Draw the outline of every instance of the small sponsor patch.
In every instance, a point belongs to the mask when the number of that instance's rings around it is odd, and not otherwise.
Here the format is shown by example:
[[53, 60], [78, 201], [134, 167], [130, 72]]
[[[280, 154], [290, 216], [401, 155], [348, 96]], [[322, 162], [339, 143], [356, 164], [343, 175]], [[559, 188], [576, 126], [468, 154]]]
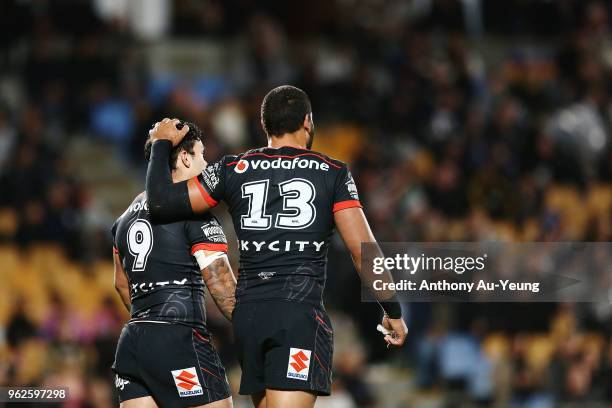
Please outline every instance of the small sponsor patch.
[[291, 378], [305, 381], [308, 380], [309, 367], [310, 365], [311, 351], [303, 349], [295, 348], [290, 348], [288, 365], [287, 372], [287, 378]]
[[211, 191], [215, 189], [219, 183], [220, 179], [219, 180], [220, 166], [219, 162], [217, 162], [212, 165], [207, 167], [202, 173], [202, 178], [208, 187]]
[[263, 280], [267, 280], [273, 277], [276, 273], [277, 272], [261, 272], [257, 275]]
[[347, 187], [348, 192], [352, 199], [359, 200], [359, 197], [355, 182], [350, 172], [348, 172], [348, 175], [346, 183], [345, 183]]
[[130, 381], [121, 377], [118, 375], [116, 375], [115, 381], [115, 385], [117, 389], [122, 390], [124, 390], [125, 386], [130, 384]]
[[195, 367], [187, 368], [176, 370], [171, 371], [178, 393], [180, 397], [188, 397], [203, 394], [203, 390], [200, 384]]
[[239, 162], [235, 165], [234, 170], [235, 172], [239, 174], [244, 173], [249, 167], [249, 162], [241, 159], [241, 160], [237, 161]]
[[224, 232], [222, 228], [219, 224], [216, 219], [212, 218], [209, 222], [204, 223], [201, 227], [203, 233], [207, 240], [211, 242], [218, 243], [227, 243], [226, 238]]

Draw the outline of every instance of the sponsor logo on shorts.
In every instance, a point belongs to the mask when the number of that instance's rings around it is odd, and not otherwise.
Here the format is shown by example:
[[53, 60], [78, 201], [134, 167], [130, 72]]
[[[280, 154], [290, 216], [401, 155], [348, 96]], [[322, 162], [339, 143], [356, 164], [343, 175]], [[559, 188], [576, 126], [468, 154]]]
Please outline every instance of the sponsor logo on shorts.
[[115, 385], [117, 389], [122, 390], [124, 390], [125, 386], [131, 383], [130, 382], [128, 380], [118, 376], [117, 374], [115, 380]]
[[305, 381], [308, 380], [308, 375], [311, 355], [311, 351], [303, 349], [295, 348], [290, 348], [288, 365], [287, 372], [287, 378], [291, 378]]
[[180, 397], [188, 397], [203, 394], [203, 390], [200, 384], [195, 367], [187, 368], [176, 370], [171, 371], [178, 393]]

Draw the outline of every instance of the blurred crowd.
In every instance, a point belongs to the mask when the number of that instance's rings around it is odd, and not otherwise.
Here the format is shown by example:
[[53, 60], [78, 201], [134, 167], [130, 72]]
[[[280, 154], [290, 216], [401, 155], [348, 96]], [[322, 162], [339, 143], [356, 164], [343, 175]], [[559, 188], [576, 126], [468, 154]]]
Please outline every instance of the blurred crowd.
[[[312, 98], [317, 135], [314, 148], [349, 162], [374, 233], [380, 241], [609, 241], [612, 236], [612, 66], [611, 5], [603, 1], [385, 0], [288, 2], [157, 0], [150, 3], [113, 0], [76, 1], [8, 0], [0, 4], [0, 239], [3, 244], [0, 274], [19, 247], [19, 259], [11, 264], [16, 278], [33, 248], [59, 244], [62, 264], [74, 271], [77, 289], [89, 284], [92, 263], [109, 262], [111, 225], [116, 214], [100, 215], [93, 187], [83, 182], [69, 148], [76, 143], [105, 143], [117, 150], [112, 160], [133, 170], [127, 176], [141, 183], [145, 166], [141, 149], [149, 126], [165, 116], [189, 119], [203, 128], [209, 163], [227, 152], [238, 152], [266, 143], [258, 120], [261, 99], [272, 86], [289, 83], [304, 89]], [[360, 301], [359, 285], [341, 243], [333, 242], [326, 302], [334, 317], [338, 338], [335, 395], [320, 406], [398, 406], [438, 397], [443, 407], [475, 400], [483, 405], [552, 406], [559, 401], [612, 401], [612, 311], [584, 305], [405, 305], [411, 331], [409, 347], [389, 356], [372, 328], [380, 311]], [[73, 367], [69, 381], [92, 406], [105, 406], [111, 399], [110, 365], [115, 339], [126, 316], [116, 299], [101, 296], [84, 318], [66, 298], [70, 292], [45, 290], [43, 306], [31, 311], [29, 292], [6, 287], [0, 315], [0, 384], [62, 383], [61, 368]], [[229, 329], [212, 307], [209, 317], [225, 362], [235, 368]], [[405, 400], [388, 402], [373, 372], [412, 385], [397, 396]], [[34, 286], [46, 272], [42, 266], [31, 273]], [[95, 280], [110, 287], [112, 269], [105, 263], [108, 277]]]

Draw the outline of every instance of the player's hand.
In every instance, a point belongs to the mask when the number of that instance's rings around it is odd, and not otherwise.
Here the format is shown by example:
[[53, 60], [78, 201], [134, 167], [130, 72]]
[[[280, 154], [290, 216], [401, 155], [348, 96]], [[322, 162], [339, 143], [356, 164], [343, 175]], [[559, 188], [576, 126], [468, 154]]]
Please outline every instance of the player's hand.
[[387, 342], [388, 346], [392, 346], [399, 347], [403, 345], [405, 341], [407, 335], [408, 329], [403, 319], [404, 318], [395, 319], [391, 319], [385, 314], [382, 321], [382, 324], [385, 329], [389, 331], [389, 333], [385, 335], [384, 340]]
[[179, 130], [176, 125], [181, 122], [177, 119], [173, 119], [165, 118], [160, 122], [155, 123], [154, 127], [149, 131], [149, 135], [152, 141], [159, 140], [170, 140], [173, 146], [178, 145], [189, 130], [189, 126], [185, 125]]

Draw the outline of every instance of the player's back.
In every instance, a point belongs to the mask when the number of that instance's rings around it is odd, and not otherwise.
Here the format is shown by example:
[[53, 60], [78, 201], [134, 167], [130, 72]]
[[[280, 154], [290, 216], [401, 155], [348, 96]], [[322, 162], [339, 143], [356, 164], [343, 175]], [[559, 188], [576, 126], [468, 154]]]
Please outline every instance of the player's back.
[[156, 224], [151, 221], [145, 195], [143, 192], [136, 197], [130, 206], [117, 220], [113, 226], [114, 250], [118, 252], [129, 282], [131, 299], [131, 320], [140, 320], [167, 321], [205, 329], [204, 284], [198, 265], [192, 255], [199, 245], [215, 245], [210, 243], [217, 239], [220, 246], [226, 247], [225, 237], [216, 219], [211, 215], [202, 216], [203, 220], [195, 221], [186, 221], [164, 224]]
[[211, 342], [205, 319], [203, 280], [192, 252], [199, 250], [225, 250], [226, 242], [222, 229], [212, 215], [203, 215], [200, 219], [164, 224], [157, 224], [151, 221], [145, 193], [139, 195], [113, 225], [114, 244], [129, 281], [131, 300], [131, 320], [124, 327], [119, 338], [112, 368], [116, 375], [117, 391], [122, 402], [149, 396], [160, 406], [168, 407], [191, 406], [201, 406], [228, 398], [231, 394], [223, 365]]
[[333, 213], [339, 209], [360, 206], [354, 182], [345, 164], [317, 152], [291, 147], [255, 149], [236, 156], [227, 156], [207, 169], [202, 176], [205, 197], [210, 205], [221, 199], [227, 203], [234, 222], [240, 253], [240, 272], [236, 296], [238, 302], [266, 300], [289, 300], [320, 304], [325, 282], [327, 251], [334, 227]]

